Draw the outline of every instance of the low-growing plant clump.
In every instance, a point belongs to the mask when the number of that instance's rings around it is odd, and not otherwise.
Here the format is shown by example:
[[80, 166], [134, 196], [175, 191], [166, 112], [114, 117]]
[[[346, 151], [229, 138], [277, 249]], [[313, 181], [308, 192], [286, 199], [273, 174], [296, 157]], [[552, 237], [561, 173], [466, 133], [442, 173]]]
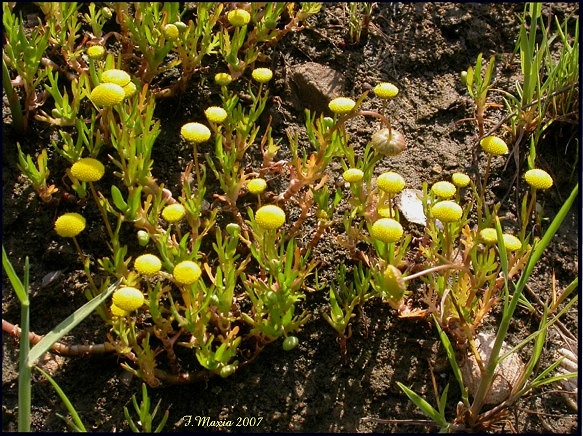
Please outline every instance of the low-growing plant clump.
[[[574, 32], [570, 18], [544, 26], [539, 4], [526, 4], [516, 46], [525, 78], [512, 89], [494, 88], [496, 56], [485, 62], [481, 53], [460, 79], [473, 106], [465, 122], [474, 126], [472, 151], [465, 157], [470, 164], [415, 187], [394, 162], [414, 147], [410, 137], [404, 134], [395, 109], [407, 88], [384, 79], [359, 94], [334, 95], [325, 114], [306, 108], [302, 128], [275, 132], [269, 107], [274, 104], [274, 82], [280, 73], [271, 66], [273, 53], [287, 36], [302, 33], [310, 18], [321, 12], [321, 3], [110, 3], [35, 3], [42, 13], [38, 23], [26, 23], [14, 3], [3, 3], [4, 23], [3, 83], [14, 130], [25, 136], [41, 125], [53, 132], [49, 146], [34, 151], [17, 141], [18, 167], [47, 211], [54, 212], [53, 235], [62, 247], [69, 246], [76, 252], [72, 267], [84, 272], [84, 293], [91, 305], [83, 308], [83, 318], [95, 311], [108, 330], [103, 344], [66, 345], [56, 333], [45, 347], [66, 355], [115, 353], [122, 367], [144, 382], [140, 407], [133, 396], [138, 425], [125, 408], [127, 423], [133, 431], [153, 429], [149, 401], [147, 389], [232, 377], [276, 346], [292, 354], [303, 341], [302, 330], [316, 319], [324, 319], [337, 336], [340, 361], [348, 365], [351, 336], [369, 304], [387, 305], [398, 322], [430, 323], [441, 340], [460, 395], [455, 411], [446, 410], [448, 385], [439, 394], [436, 408], [403, 382], [397, 385], [443, 431], [495, 430], [518, 400], [542, 385], [577, 376], [576, 372], [555, 376], [561, 359], [542, 369], [539, 364], [549, 328], [577, 304], [577, 278], [537, 310], [526, 294], [527, 282], [579, 193], [575, 182], [562, 197], [563, 206], [554, 217], [548, 217], [540, 205], [555, 182], [538, 151], [545, 132], [554, 124], [567, 118], [578, 123], [578, 17]], [[169, 132], [155, 114], [157, 105], [198, 89], [209, 97], [207, 106], [189, 106], [186, 120], [177, 131]], [[497, 197], [495, 171], [511, 153], [516, 158], [515, 194], [518, 208], [509, 219], [507, 205]], [[156, 176], [156, 146], [162, 134], [174, 138], [183, 158], [175, 163], [179, 182]], [[536, 329], [510, 352], [504, 340], [520, 306], [542, 314]], [[350, 20], [347, 42], [357, 44], [368, 36], [373, 4], [352, 3], [344, 9]], [[517, 377], [492, 396], [503, 373], [502, 361], [527, 346], [534, 350]], [[347, 259], [335, 266], [326, 265], [317, 253], [323, 240], [330, 237]], [[3, 331], [36, 344], [41, 340], [19, 319], [3, 321]], [[21, 283], [13, 269], [8, 278], [28, 311], [28, 277]], [[489, 353], [484, 354], [483, 326], [496, 318], [496, 331]], [[98, 232], [102, 243], [94, 248], [83, 243], [86, 232]], [[24, 346], [21, 372], [37, 364]], [[556, 37], [561, 40], [558, 57], [543, 43]], [[309, 304], [319, 294], [327, 306], [315, 312]], [[488, 109], [495, 107], [505, 115], [498, 120], [489, 117]], [[474, 360], [479, 376], [475, 378], [464, 369]], [[497, 91], [505, 105], [490, 101]], [[3, 251], [3, 264], [9, 272], [9, 256]], [[169, 417], [167, 411], [156, 430], [161, 430]], [[74, 426], [84, 428], [77, 415]]]

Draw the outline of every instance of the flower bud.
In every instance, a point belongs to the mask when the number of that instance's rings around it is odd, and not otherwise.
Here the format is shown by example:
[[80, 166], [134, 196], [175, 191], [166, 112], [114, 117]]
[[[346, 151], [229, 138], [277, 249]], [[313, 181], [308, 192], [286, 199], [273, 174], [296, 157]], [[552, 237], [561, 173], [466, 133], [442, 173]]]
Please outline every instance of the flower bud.
[[344, 97], [339, 97], [332, 100], [329, 104], [329, 108], [333, 113], [338, 114], [346, 114], [350, 112], [355, 108], [356, 102], [350, 98]]
[[232, 78], [230, 74], [226, 73], [217, 73], [214, 78], [216, 84], [220, 86], [225, 86], [229, 85], [232, 81]]
[[406, 283], [403, 278], [400, 270], [394, 266], [389, 264], [383, 274], [382, 289], [383, 294], [390, 298], [391, 300], [396, 301], [400, 300], [404, 295], [406, 288]]
[[505, 233], [503, 236], [504, 244], [507, 251], [515, 251], [519, 250], [522, 246], [522, 244], [520, 240], [515, 236], [511, 234]]
[[389, 156], [394, 156], [399, 154], [405, 150], [406, 146], [406, 141], [404, 136], [393, 128], [389, 134], [389, 128], [384, 128], [374, 133], [371, 139], [371, 145], [379, 154]]
[[385, 99], [389, 99], [395, 97], [399, 91], [397, 87], [393, 83], [384, 82], [384, 83], [377, 84], [373, 90], [376, 96]]
[[101, 76], [101, 81], [104, 83], [113, 83], [123, 87], [128, 84], [131, 80], [130, 75], [126, 72], [122, 70], [118, 69], [111, 69], [103, 72]]
[[236, 372], [236, 366], [231, 364], [221, 367], [219, 374], [221, 376], [219, 377], [225, 378], [230, 376]]
[[282, 344], [282, 348], [286, 351], [289, 351], [293, 349], [299, 344], [299, 339], [295, 336], [289, 336], [284, 339], [284, 340]]
[[252, 71], [252, 75], [253, 79], [257, 81], [259, 83], [265, 83], [269, 82], [272, 79], [273, 75], [273, 71], [268, 68], [257, 68]]
[[65, 213], [56, 220], [54, 228], [58, 235], [62, 237], [73, 237], [77, 236], [80, 232], [84, 230], [86, 226], [86, 222], [85, 218], [81, 215], [77, 213]]
[[94, 88], [91, 92], [90, 96], [90, 100], [98, 107], [110, 107], [120, 103], [124, 100], [125, 96], [124, 89], [119, 85], [112, 83], [101, 83]]
[[463, 173], [457, 172], [456, 172], [452, 174], [452, 181], [455, 186], [459, 188], [463, 188], [468, 186], [469, 185], [471, 180], [469, 176]]
[[253, 178], [247, 182], [247, 188], [250, 193], [255, 194], [260, 194], [265, 191], [266, 187], [267, 189], [267, 184], [264, 178]]
[[240, 27], [245, 25], [249, 23], [251, 18], [250, 13], [243, 9], [233, 9], [227, 14], [227, 18], [230, 24], [236, 27]]
[[182, 261], [175, 266], [173, 271], [173, 275], [175, 279], [178, 283], [183, 284], [189, 285], [197, 281], [201, 277], [202, 272], [199, 266], [195, 263], [191, 261]]
[[124, 286], [126, 287], [121, 287], [114, 292], [112, 298], [113, 304], [119, 308], [128, 312], [136, 310], [143, 305], [145, 300], [144, 296], [141, 291], [133, 287]]
[[160, 259], [156, 256], [152, 254], [144, 254], [137, 257], [134, 262], [134, 268], [140, 273], [144, 275], [152, 275], [160, 271], [162, 264]]
[[241, 231], [241, 228], [239, 224], [235, 223], [229, 223], [226, 227], [227, 232], [232, 236], [237, 238]]
[[461, 206], [454, 202], [449, 200], [444, 200], [446, 201], [441, 201], [432, 206], [431, 211], [431, 215], [442, 222], [446, 223], [458, 221], [461, 217], [463, 212]]
[[371, 231], [371, 236], [375, 239], [379, 240], [386, 243], [393, 243], [399, 240], [403, 235], [403, 228], [399, 222], [391, 218], [380, 218], [372, 224]]
[[228, 115], [226, 111], [222, 107], [212, 106], [211, 106], [204, 111], [206, 117], [209, 122], [211, 122], [219, 124], [225, 121]]
[[81, 181], [86, 182], [94, 182], [100, 180], [103, 176], [105, 171], [105, 167], [99, 160], [92, 158], [86, 157], [88, 158], [83, 158], [74, 163], [71, 168], [71, 175]]
[[506, 143], [500, 138], [496, 136], [487, 136], [480, 141], [480, 145], [485, 152], [494, 155], [503, 155], [508, 153], [508, 147]]
[[528, 184], [532, 187], [536, 189], [549, 189], [553, 184], [553, 180], [551, 176], [545, 171], [541, 169], [531, 169], [525, 173], [525, 179]]
[[275, 205], [265, 205], [258, 209], [255, 214], [255, 220], [258, 226], [261, 228], [269, 230], [274, 230], [280, 228], [284, 224], [286, 219], [285, 212], [279, 207]]
[[196, 143], [201, 143], [205, 142], [209, 139], [211, 135], [211, 131], [205, 125], [195, 122], [191, 122], [182, 126], [181, 131], [181, 135], [188, 141]]
[[174, 41], [178, 38], [179, 34], [179, 30], [177, 26], [174, 24], [166, 24], [163, 29], [164, 34], [166, 38], [170, 41]]
[[145, 246], [149, 243], [150, 239], [150, 237], [149, 233], [143, 230], [139, 230], [137, 233], [137, 237], [139, 245], [141, 246]]
[[346, 182], [351, 183], [357, 183], [363, 180], [364, 175], [363, 171], [357, 168], [351, 168], [343, 172], [342, 176]]
[[431, 190], [437, 197], [444, 199], [448, 199], [454, 196], [456, 192], [456, 188], [455, 185], [447, 181], [439, 181], [432, 185]]
[[162, 217], [167, 221], [171, 223], [177, 222], [181, 220], [186, 214], [186, 210], [183, 205], [179, 203], [175, 203], [167, 206], [162, 210]]
[[98, 60], [102, 58], [103, 57], [105, 53], [105, 49], [103, 46], [99, 45], [94, 45], [87, 48], [86, 52], [89, 58], [94, 60]]
[[390, 172], [385, 172], [378, 176], [376, 183], [379, 188], [383, 191], [390, 194], [397, 194], [403, 189], [405, 185], [405, 181], [403, 177], [399, 174], [395, 172], [389, 171]]

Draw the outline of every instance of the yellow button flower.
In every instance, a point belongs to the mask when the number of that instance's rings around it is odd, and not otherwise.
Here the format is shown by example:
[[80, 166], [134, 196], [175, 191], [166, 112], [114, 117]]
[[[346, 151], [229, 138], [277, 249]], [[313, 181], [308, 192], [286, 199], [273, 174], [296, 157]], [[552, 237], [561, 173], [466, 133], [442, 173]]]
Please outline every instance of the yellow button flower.
[[129, 315], [131, 313], [118, 307], [114, 304], [112, 304], [110, 308], [112, 315], [118, 317], [124, 317]]
[[136, 288], [132, 287], [124, 286], [126, 287], [121, 287], [114, 292], [112, 298], [113, 304], [120, 309], [129, 312], [136, 310], [143, 305], [145, 300], [144, 296], [141, 291]]
[[372, 224], [371, 231], [371, 236], [375, 239], [379, 240], [386, 243], [392, 243], [398, 241], [402, 237], [403, 233], [403, 228], [398, 221], [391, 218], [380, 218]]
[[130, 82], [131, 78], [130, 75], [126, 72], [122, 70], [118, 69], [111, 69], [103, 72], [101, 76], [101, 81], [104, 83], [113, 83], [118, 85], [122, 87], [126, 86]]
[[230, 24], [237, 27], [240, 27], [249, 23], [251, 18], [250, 13], [243, 9], [233, 9], [227, 14], [227, 18]]
[[541, 169], [531, 169], [525, 173], [525, 179], [528, 184], [532, 187], [536, 189], [549, 189], [553, 184], [553, 180], [551, 176], [545, 171]]
[[152, 275], [156, 273], [161, 269], [162, 265], [161, 261], [156, 255], [150, 254], [144, 254], [137, 257], [134, 262], [134, 268], [140, 273], [144, 275]]
[[232, 81], [232, 78], [230, 74], [226, 73], [217, 73], [214, 78], [215, 82], [216, 83], [220, 86], [225, 86], [229, 85]]
[[123, 86], [123, 88], [125, 95], [126, 98], [132, 97], [137, 91], [137, 88], [134, 82], [130, 81], [127, 85]]
[[394, 97], [398, 94], [399, 90], [393, 83], [384, 82], [375, 86], [373, 90], [376, 96], [385, 99], [389, 99]]
[[175, 279], [178, 283], [183, 284], [189, 285], [197, 281], [200, 277], [202, 273], [201, 269], [195, 262], [189, 261], [182, 261], [175, 266], [173, 271], [173, 275]]
[[191, 122], [182, 126], [181, 131], [181, 135], [188, 141], [198, 143], [202, 143], [208, 140], [211, 136], [211, 132], [209, 128], [202, 124], [195, 122]]
[[470, 177], [464, 173], [456, 172], [452, 174], [452, 181], [455, 186], [459, 188], [463, 188], [468, 186], [470, 182]]
[[431, 215], [442, 222], [446, 223], [458, 221], [461, 217], [463, 212], [461, 207], [456, 203], [452, 201], [446, 200], [445, 201], [441, 201], [432, 206], [431, 211]]
[[390, 194], [395, 194], [400, 192], [405, 186], [405, 181], [403, 177], [399, 174], [395, 172], [389, 171], [383, 173], [379, 175], [376, 181], [377, 186], [383, 191]]
[[112, 83], [101, 83], [95, 87], [92, 91], [90, 95], [90, 99], [96, 106], [101, 107], [110, 107], [120, 103], [124, 100], [125, 96], [125, 92], [123, 88], [119, 85]]
[[88, 158], [83, 158], [73, 164], [71, 168], [71, 174], [76, 178], [81, 181], [86, 182], [94, 182], [100, 180], [103, 176], [105, 171], [105, 167], [99, 160], [92, 158], [86, 157]]
[[103, 46], [99, 45], [93, 45], [88, 48], [86, 52], [88, 56], [88, 57], [94, 60], [98, 60], [102, 58], [105, 53], [105, 49]]
[[269, 230], [274, 230], [280, 228], [284, 224], [286, 219], [285, 212], [279, 207], [275, 205], [266, 205], [258, 209], [255, 214], [255, 220], [258, 226], [261, 228]]
[[400, 270], [392, 265], [388, 265], [383, 275], [383, 293], [391, 297], [391, 299], [398, 300], [403, 297], [406, 289], [406, 283], [403, 278]]
[[344, 172], [342, 176], [346, 182], [352, 183], [356, 183], [361, 182], [364, 176], [364, 172], [361, 170], [357, 168], [350, 168]]
[[172, 204], [165, 207], [162, 211], [162, 216], [167, 222], [173, 223], [181, 220], [186, 214], [186, 210], [184, 206], [178, 203]]
[[505, 233], [503, 236], [504, 243], [506, 250], [511, 251], [515, 251], [519, 250], [522, 246], [522, 244], [520, 240], [515, 236], [511, 234]]
[[217, 106], [211, 106], [204, 111], [206, 117], [209, 122], [213, 122], [219, 124], [225, 121], [228, 115], [226, 111], [222, 108]]
[[390, 218], [395, 214], [390, 206], [381, 206], [377, 208], [377, 212], [380, 217], [386, 218]]
[[272, 79], [273, 75], [273, 71], [268, 68], [257, 68], [252, 71], [252, 75], [253, 79], [260, 83], [265, 83], [269, 82]]
[[329, 108], [333, 113], [340, 114], [345, 114], [351, 112], [355, 106], [356, 102], [350, 98], [344, 97], [339, 97], [332, 100], [329, 104]]
[[483, 228], [479, 233], [479, 237], [481, 241], [487, 244], [493, 244], [497, 243], [497, 232], [495, 228]]
[[265, 191], [267, 184], [264, 178], [253, 178], [247, 182], [247, 188], [250, 193], [255, 194], [259, 194]]
[[455, 185], [447, 181], [439, 181], [432, 185], [431, 190], [436, 196], [440, 198], [447, 199], [452, 197], [456, 194], [456, 189]]
[[480, 141], [480, 145], [485, 152], [494, 155], [503, 155], [508, 153], [508, 147], [504, 140], [496, 136], [487, 136]]
[[174, 24], [166, 24], [163, 29], [165, 37], [169, 40], [171, 41], [175, 41], [178, 37], [179, 35], [179, 31], [178, 27]]
[[80, 232], [84, 230], [86, 226], [86, 222], [85, 218], [81, 215], [77, 213], [65, 213], [58, 218], [55, 223], [55, 230], [59, 236], [64, 237], [73, 237], [77, 236]]

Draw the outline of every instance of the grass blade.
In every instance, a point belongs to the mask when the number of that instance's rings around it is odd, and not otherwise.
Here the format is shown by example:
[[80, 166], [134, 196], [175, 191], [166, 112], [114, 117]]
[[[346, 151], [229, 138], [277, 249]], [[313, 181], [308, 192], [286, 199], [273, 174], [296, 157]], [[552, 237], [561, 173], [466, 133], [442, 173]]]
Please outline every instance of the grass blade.
[[104, 292], [86, 303], [54, 328], [37, 343], [31, 350], [28, 357], [28, 367], [34, 366], [36, 360], [42, 356], [55, 343], [75, 327], [88, 316], [114, 292], [122, 281], [119, 279]]

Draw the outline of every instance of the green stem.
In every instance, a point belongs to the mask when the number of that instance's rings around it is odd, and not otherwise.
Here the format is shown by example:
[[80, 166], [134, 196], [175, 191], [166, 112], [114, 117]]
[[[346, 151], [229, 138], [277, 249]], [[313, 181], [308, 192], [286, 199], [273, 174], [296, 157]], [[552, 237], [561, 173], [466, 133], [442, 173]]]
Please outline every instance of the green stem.
[[2, 65], [2, 83], [9, 103], [12, 120], [12, 124], [18, 133], [23, 133], [26, 129], [21, 106], [17, 93], [15, 92], [11, 82], [10, 75], [7, 65], [3, 58]]
[[105, 210], [104, 210], [97, 193], [92, 182], [89, 182], [90, 188], [94, 199], [101, 214], [110, 239], [114, 245], [114, 249], [118, 247], [117, 238], [116, 239], [112, 230]]

